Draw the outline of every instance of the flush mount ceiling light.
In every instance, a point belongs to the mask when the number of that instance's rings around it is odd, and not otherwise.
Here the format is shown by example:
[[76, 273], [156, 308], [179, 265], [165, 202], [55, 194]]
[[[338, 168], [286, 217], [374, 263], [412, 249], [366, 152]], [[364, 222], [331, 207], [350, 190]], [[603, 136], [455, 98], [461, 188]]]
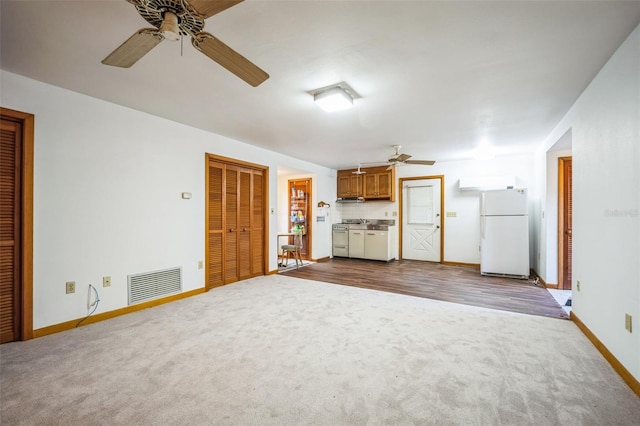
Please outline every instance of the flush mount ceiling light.
[[353, 100], [350, 95], [340, 88], [338, 87], [332, 89], [318, 93], [319, 94], [314, 95], [314, 102], [326, 112], [333, 112], [351, 108], [353, 105]]
[[360, 97], [349, 85], [343, 82], [306, 92], [314, 96], [314, 102], [321, 108], [327, 112], [333, 112], [351, 108], [353, 105], [353, 100]]

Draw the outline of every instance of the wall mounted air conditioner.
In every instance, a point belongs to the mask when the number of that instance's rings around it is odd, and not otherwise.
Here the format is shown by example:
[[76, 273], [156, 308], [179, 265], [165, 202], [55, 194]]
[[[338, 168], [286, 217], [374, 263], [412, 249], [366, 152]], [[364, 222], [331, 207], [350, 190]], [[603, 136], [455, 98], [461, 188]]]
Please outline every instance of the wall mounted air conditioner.
[[477, 177], [459, 178], [459, 187], [460, 191], [482, 191], [503, 189], [516, 188], [516, 176], [495, 176], [493, 177]]

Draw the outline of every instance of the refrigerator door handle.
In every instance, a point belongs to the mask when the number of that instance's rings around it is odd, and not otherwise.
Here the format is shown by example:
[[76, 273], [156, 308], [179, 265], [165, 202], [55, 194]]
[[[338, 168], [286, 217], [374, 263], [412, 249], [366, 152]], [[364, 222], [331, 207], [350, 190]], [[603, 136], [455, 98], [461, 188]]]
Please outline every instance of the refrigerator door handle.
[[485, 195], [485, 194], [483, 191], [481, 194], [480, 204], [481, 202], [481, 210], [480, 214], [484, 217], [486, 212]]
[[485, 236], [485, 228], [486, 216], [482, 215], [481, 218], [481, 236], [484, 240]]

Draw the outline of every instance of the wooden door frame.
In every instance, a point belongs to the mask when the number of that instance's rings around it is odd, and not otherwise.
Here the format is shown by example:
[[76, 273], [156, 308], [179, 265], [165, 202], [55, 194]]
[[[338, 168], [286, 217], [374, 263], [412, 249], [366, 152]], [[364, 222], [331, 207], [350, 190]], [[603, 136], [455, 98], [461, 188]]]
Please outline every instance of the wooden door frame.
[[[302, 178], [293, 178], [287, 180], [287, 188], [289, 191], [290, 182], [303, 181], [308, 181], [307, 190], [308, 197], [307, 198], [307, 209], [305, 221], [305, 224], [307, 232], [307, 254], [301, 257], [305, 260], [313, 260], [312, 251], [312, 237], [313, 231], [312, 210], [312, 177], [304, 177]], [[289, 208], [289, 218], [291, 215], [291, 204], [292, 203], [288, 202]], [[286, 223], [290, 223], [288, 218]], [[288, 229], [287, 232], [291, 232]], [[288, 198], [290, 195], [288, 193]]]
[[263, 211], [263, 248], [264, 252], [263, 267], [263, 274], [268, 275], [270, 262], [269, 251], [269, 214], [269, 167], [262, 165], [232, 158], [208, 153], [205, 153], [205, 201], [204, 205], [205, 211], [205, 266], [205, 281], [204, 286], [207, 291], [214, 287], [209, 286], [207, 280], [207, 273], [209, 266], [209, 234], [208, 230], [209, 214], [209, 162], [212, 161], [220, 162], [238, 167], [243, 167], [260, 170], [263, 174], [263, 192], [264, 196]]
[[6, 108], [0, 107], [0, 116], [7, 119], [21, 122], [22, 128], [22, 185], [21, 192], [22, 206], [21, 231], [22, 235], [21, 248], [21, 309], [20, 340], [28, 340], [33, 338], [33, 192], [34, 182], [33, 178], [34, 172], [34, 115], [27, 113]]
[[[558, 157], [558, 236], [558, 272], [557, 289], [561, 290], [565, 289], [564, 276], [565, 257], [564, 232], [565, 223], [564, 216], [566, 206], [564, 201], [565, 197], [564, 185], [566, 177], [564, 173], [565, 162], [572, 161], [572, 156], [566, 156], [564, 157]], [[569, 289], [571, 289], [571, 283], [569, 283]]]
[[403, 230], [403, 200], [404, 196], [403, 189], [403, 183], [406, 181], [411, 181], [429, 179], [439, 179], [441, 187], [440, 190], [440, 202], [441, 206], [440, 223], [440, 264], [444, 264], [444, 213], [444, 175], [435, 175], [431, 176], [409, 177], [399, 178], [398, 190], [399, 196], [398, 195], [399, 209], [399, 229], [399, 236], [398, 257], [402, 260]]

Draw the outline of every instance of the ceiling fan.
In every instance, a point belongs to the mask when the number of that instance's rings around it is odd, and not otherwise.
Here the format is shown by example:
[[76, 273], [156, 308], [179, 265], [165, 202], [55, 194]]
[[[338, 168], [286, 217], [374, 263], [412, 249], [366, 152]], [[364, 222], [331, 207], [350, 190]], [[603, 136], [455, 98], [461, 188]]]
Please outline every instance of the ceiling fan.
[[221, 12], [243, 1], [237, 0], [125, 0], [134, 5], [139, 15], [156, 28], [145, 28], [137, 31], [103, 60], [102, 64], [126, 68], [130, 67], [161, 42], [165, 39], [174, 41], [180, 39], [181, 35], [191, 36], [192, 46], [255, 88], [270, 77], [267, 73], [209, 33], [202, 31], [204, 27], [206, 18]]
[[389, 165], [388, 169], [404, 164], [427, 165], [432, 165], [436, 162], [432, 160], [409, 160], [413, 156], [406, 154], [400, 154], [401, 145], [393, 145], [392, 148], [394, 149], [395, 153], [389, 156], [386, 164], [390, 164]]
[[365, 174], [368, 172], [361, 170], [361, 164], [359, 164], [357, 169], [356, 171], [352, 171], [352, 174], [358, 175]]

